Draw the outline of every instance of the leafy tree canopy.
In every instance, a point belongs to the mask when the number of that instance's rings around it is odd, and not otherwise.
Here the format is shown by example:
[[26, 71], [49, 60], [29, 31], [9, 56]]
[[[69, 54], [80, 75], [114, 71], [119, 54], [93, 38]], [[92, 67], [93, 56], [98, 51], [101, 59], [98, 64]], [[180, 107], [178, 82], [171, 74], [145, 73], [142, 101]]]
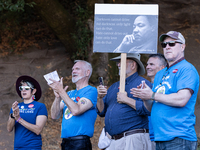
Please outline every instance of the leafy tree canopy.
[[15, 12], [18, 11], [18, 12], [20, 11], [24, 11], [25, 4], [26, 5], [30, 7], [32, 7], [37, 4], [35, 2], [31, 2], [27, 3], [23, 0], [1, 0], [0, 3], [0, 11], [6, 10]]

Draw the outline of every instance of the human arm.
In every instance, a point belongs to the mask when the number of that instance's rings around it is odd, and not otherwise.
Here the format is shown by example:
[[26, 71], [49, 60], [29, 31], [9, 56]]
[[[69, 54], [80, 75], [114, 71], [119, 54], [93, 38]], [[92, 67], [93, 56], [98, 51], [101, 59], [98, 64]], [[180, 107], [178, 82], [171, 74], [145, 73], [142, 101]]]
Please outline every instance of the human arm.
[[9, 118], [7, 122], [7, 130], [8, 132], [12, 132], [15, 125], [15, 119], [13, 117], [12, 119], [10, 115], [9, 114]]
[[[184, 107], [187, 103], [189, 100], [191, 96], [189, 89], [182, 89], [175, 93], [169, 94], [165, 94], [155, 93], [154, 97], [153, 99], [158, 102], [171, 106], [178, 107]], [[134, 97], [136, 97], [140, 98], [144, 100], [148, 100], [151, 99], [152, 95], [153, 95], [153, 91], [152, 91], [145, 82], [145, 86], [144, 89], [140, 89], [134, 88], [131, 89], [131, 95], [132, 93]], [[150, 104], [146, 103], [144, 104], [149, 105], [147, 106], [151, 107]]]
[[165, 94], [155, 93], [155, 95], [154, 99], [159, 102], [170, 106], [179, 107], [184, 107], [187, 103], [189, 100], [191, 96], [191, 94], [189, 90], [187, 89], [183, 89], [181, 90], [180, 90], [176, 93], [169, 94], [167, 95]]
[[51, 115], [52, 119], [59, 119], [62, 114], [62, 111], [64, 107], [64, 103], [61, 102], [61, 100], [60, 95], [58, 98], [56, 95], [53, 103], [51, 107]]
[[107, 93], [107, 87], [102, 85], [99, 85], [97, 88], [98, 94], [97, 105], [96, 106], [99, 112], [101, 113], [104, 109], [104, 103], [103, 98]]
[[[63, 90], [62, 79], [61, 77], [61, 81], [58, 81], [52, 80], [53, 83], [49, 85], [56, 93], [58, 93], [61, 98], [67, 106], [70, 111], [71, 111], [72, 115], [76, 116], [81, 114], [90, 109], [93, 105], [93, 103], [87, 98], [83, 97], [77, 102], [79, 103], [75, 103], [69, 96], [66, 92], [66, 90], [68, 87], [69, 86], [64, 87], [66, 88], [64, 89]], [[64, 105], [63, 106], [64, 108]]]
[[[11, 115], [9, 115], [9, 118], [7, 122], [7, 130], [8, 132], [12, 132], [15, 125], [15, 118], [12, 118], [11, 119]], [[15, 117], [15, 115], [18, 116], [19, 114], [18, 108], [19, 110], [18, 106], [18, 102], [16, 101], [12, 104], [12, 108], [13, 112], [12, 114], [14, 114], [12, 116]]]
[[[61, 98], [59, 94], [60, 93], [58, 93], [54, 90], [53, 90], [55, 97], [54, 101], [51, 107], [51, 118], [54, 119], [59, 119], [61, 117], [63, 108], [64, 108], [64, 104], [65, 103], [61, 102]], [[68, 87], [66, 85], [65, 89], [66, 91]], [[61, 79], [62, 81], [62, 78]]]
[[36, 118], [36, 124], [33, 124], [26, 121], [22, 118], [20, 116], [18, 104], [17, 100], [16, 103], [15, 101], [12, 106], [13, 114], [13, 115], [15, 119], [16, 120], [12, 119], [13, 118], [9, 117], [7, 128], [7, 129], [10, 133], [12, 131], [15, 124], [15, 120], [22, 125], [23, 126], [29, 130], [33, 132], [38, 135], [40, 134], [47, 120], [47, 116], [45, 115], [38, 115]]
[[123, 103], [128, 105], [136, 110], [136, 100], [127, 96], [127, 92], [118, 92], [117, 95], [117, 102], [119, 103]]
[[70, 98], [66, 92], [62, 91], [59, 92], [59, 93], [63, 100], [67, 106], [68, 108], [71, 112], [73, 116], [81, 115], [82, 114], [88, 110], [93, 106], [93, 102], [92, 104], [91, 100], [87, 99], [88, 98], [82, 97], [80, 98], [76, 104], [71, 98]]
[[[149, 103], [149, 101], [134, 100], [136, 99], [129, 97], [128, 97], [126, 92], [118, 92], [117, 95], [117, 102], [119, 103], [123, 103], [128, 105], [134, 109], [139, 113], [137, 114], [144, 115], [149, 114], [151, 110], [152, 109], [148, 109], [150, 108], [144, 104], [146, 103]], [[145, 108], [148, 110], [147, 112], [145, 109]]]
[[18, 119], [20, 118], [15, 118], [20, 120], [18, 122], [23, 126], [29, 130], [33, 132], [38, 135], [42, 132], [43, 127], [44, 127], [47, 120], [47, 116], [43, 115], [40, 115], [36, 117], [36, 124], [32, 124], [26, 121], [22, 118]]

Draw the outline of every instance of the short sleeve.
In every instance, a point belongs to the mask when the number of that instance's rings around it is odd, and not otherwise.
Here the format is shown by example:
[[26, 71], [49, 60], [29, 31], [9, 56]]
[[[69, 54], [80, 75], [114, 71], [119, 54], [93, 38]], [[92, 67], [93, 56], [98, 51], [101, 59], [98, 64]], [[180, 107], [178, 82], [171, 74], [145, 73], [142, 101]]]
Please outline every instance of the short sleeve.
[[179, 76], [177, 82], [177, 91], [179, 91], [179, 90], [188, 88], [193, 90], [194, 92], [195, 90], [196, 85], [197, 87], [198, 76], [196, 70], [192, 69], [194, 68], [188, 67], [186, 68], [182, 71], [179, 73]]
[[41, 104], [38, 110], [37, 116], [42, 115], [44, 115], [48, 117], [48, 113], [45, 105], [46, 104], [40, 103]]

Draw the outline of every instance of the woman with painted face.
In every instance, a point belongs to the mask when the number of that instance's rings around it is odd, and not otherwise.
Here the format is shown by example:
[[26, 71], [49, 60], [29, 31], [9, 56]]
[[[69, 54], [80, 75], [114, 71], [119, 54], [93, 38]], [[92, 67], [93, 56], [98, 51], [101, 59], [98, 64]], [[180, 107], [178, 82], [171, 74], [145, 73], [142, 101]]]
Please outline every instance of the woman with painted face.
[[15, 101], [12, 105], [12, 106], [7, 124], [7, 128], [8, 132], [11, 132], [14, 128], [15, 130], [14, 147], [14, 150], [41, 150], [42, 148], [42, 141], [41, 136], [40, 134], [47, 120], [47, 110], [45, 104], [38, 102], [36, 102], [40, 99], [42, 92], [39, 83], [33, 78], [29, 76], [21, 76], [17, 79], [16, 84], [16, 90], [19, 96], [22, 98], [23, 102], [21, 102]]

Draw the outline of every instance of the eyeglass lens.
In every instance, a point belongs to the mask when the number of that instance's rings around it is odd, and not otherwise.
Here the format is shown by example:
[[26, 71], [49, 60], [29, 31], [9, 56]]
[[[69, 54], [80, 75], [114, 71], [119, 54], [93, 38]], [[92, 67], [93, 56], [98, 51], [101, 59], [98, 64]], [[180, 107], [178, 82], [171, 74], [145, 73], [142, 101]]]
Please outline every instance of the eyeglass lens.
[[23, 89], [28, 90], [31, 88], [28, 86], [20, 86], [19, 89], [21, 92]]
[[164, 48], [168, 45], [167, 44], [171, 47], [175, 46], [176, 43], [180, 43], [176, 41], [170, 41], [168, 42], [162, 42], [161, 44], [162, 48]]

